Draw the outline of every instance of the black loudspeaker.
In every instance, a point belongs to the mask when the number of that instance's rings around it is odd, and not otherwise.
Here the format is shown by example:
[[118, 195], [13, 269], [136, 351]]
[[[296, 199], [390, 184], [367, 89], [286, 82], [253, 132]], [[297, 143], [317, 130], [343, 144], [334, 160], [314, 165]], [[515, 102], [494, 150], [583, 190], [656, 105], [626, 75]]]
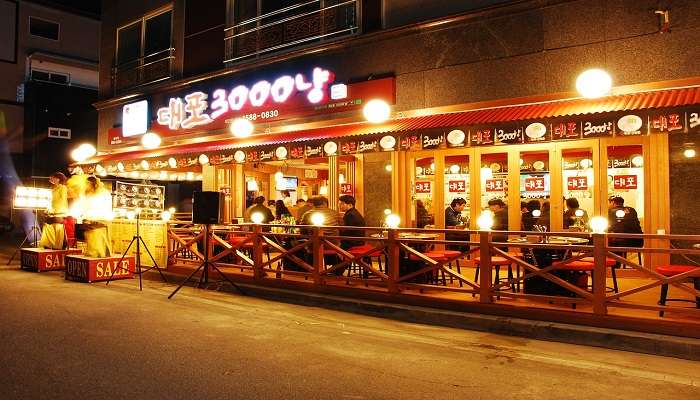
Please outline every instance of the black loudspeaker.
[[214, 191], [195, 191], [193, 194], [193, 208], [192, 221], [196, 224], [219, 224], [222, 213], [222, 208], [224, 204], [223, 193]]

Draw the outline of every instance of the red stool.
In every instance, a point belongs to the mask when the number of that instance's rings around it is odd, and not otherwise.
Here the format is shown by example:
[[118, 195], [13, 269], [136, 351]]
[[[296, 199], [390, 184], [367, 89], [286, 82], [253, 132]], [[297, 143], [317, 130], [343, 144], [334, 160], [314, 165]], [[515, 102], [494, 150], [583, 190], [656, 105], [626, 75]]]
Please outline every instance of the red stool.
[[[448, 257], [441, 251], [430, 251], [421, 254], [432, 259], [437, 262], [443, 262], [448, 260]], [[430, 277], [429, 282], [437, 284], [439, 283], [439, 278], [437, 274], [434, 270]], [[413, 261], [423, 261], [421, 258], [414, 254], [410, 254], [409, 259]], [[443, 285], [446, 285], [445, 273], [441, 269]]]
[[[508, 279], [512, 281], [513, 279], [512, 262], [504, 257], [494, 256], [491, 259], [491, 265], [495, 268], [494, 285], [500, 285], [500, 266], [508, 266]], [[480, 257], [474, 257], [474, 264], [476, 268], [474, 280], [477, 284], [478, 283], [480, 267]], [[516, 292], [516, 288], [515, 284], [511, 283], [511, 288], [513, 292]], [[519, 284], [518, 289], [519, 291]]]
[[[656, 272], [666, 277], [670, 277], [691, 271], [696, 271], [697, 275], [692, 277], [694, 283], [694, 287], [696, 290], [700, 290], [700, 267], [687, 265], [660, 265], [655, 268]], [[679, 299], [667, 299], [668, 291], [668, 284], [662, 284], [660, 298], [658, 304], [662, 306], [668, 301], [691, 301], [693, 300]], [[700, 308], [700, 297], [696, 297], [695, 304], [696, 302], [696, 308]], [[659, 316], [663, 317], [665, 311], [659, 311]]]
[[[462, 252], [454, 250], [446, 250], [442, 251], [442, 253], [445, 257], [449, 258], [453, 258], [461, 255], [463, 253]], [[453, 261], [455, 261], [456, 267], [458, 273], [461, 274], [461, 267], [459, 262], [459, 258], [457, 258]], [[451, 260], [448, 264], [448, 268], [452, 269], [452, 263]], [[452, 275], [450, 275], [450, 283], [453, 283], [453, 279], [454, 279]], [[460, 279], [459, 283], [460, 287], [463, 287], [463, 283]]]
[[[346, 250], [355, 257], [358, 257], [374, 249], [374, 246], [370, 245], [363, 245], [359, 246], [356, 246]], [[378, 262], [379, 270], [384, 272], [382, 261], [382, 257], [384, 257], [387, 255], [381, 250], [376, 250], [365, 255], [369, 260], [369, 264], [373, 263], [371, 258], [376, 257]], [[367, 279], [367, 272], [363, 270], [363, 277]]]
[[[611, 268], [611, 274], [613, 281], [613, 291], [617, 294], [619, 291], [616, 275], [617, 262], [614, 258], [606, 257], [605, 262], [606, 267]], [[585, 257], [580, 260], [587, 262], [594, 263], [594, 257]]]

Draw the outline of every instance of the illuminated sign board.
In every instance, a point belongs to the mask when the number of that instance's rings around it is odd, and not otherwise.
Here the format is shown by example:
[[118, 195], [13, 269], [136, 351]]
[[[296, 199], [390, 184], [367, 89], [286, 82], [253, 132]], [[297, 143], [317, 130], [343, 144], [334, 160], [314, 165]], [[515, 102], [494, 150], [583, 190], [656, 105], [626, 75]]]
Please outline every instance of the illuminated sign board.
[[127, 104], [123, 106], [122, 115], [122, 133], [124, 137], [129, 137], [143, 134], [147, 132], [148, 128], [148, 100], [143, 100], [138, 102]]
[[[157, 112], [157, 123], [172, 130], [189, 129], [209, 124], [225, 116], [246, 118], [250, 120], [265, 119], [273, 119], [279, 116], [279, 110], [275, 106], [294, 101], [300, 102], [299, 95], [303, 95], [304, 101], [312, 105], [319, 104], [327, 99], [327, 87], [334, 79], [333, 73], [327, 70], [316, 67], [309, 78], [300, 72], [295, 75], [283, 75], [272, 81], [264, 80], [259, 81], [250, 86], [240, 84], [229, 88], [215, 88], [210, 96], [202, 91], [198, 91], [188, 94], [182, 98], [170, 98], [168, 106], [159, 108]], [[331, 91], [335, 100], [347, 97], [347, 87], [343, 85], [334, 85]], [[258, 112], [262, 107], [264, 112]]]

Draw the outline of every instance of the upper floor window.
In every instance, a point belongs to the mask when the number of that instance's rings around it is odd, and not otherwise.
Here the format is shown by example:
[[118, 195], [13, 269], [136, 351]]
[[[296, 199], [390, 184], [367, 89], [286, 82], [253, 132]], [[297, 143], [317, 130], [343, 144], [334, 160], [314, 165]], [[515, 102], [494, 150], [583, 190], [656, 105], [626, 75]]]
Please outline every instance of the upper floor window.
[[35, 17], [31, 16], [29, 18], [29, 31], [30, 35], [58, 41], [59, 37], [60, 25], [57, 23]]
[[71, 139], [71, 129], [49, 127], [48, 130], [48, 137], [51, 138], [67, 139]]
[[70, 84], [70, 75], [68, 74], [48, 71], [33, 69], [32, 67], [31, 74], [31, 79], [37, 81], [49, 82], [66, 85]]
[[231, 62], [305, 44], [356, 33], [359, 28], [357, 20], [359, 0], [230, 0], [228, 26], [225, 31], [226, 62]]
[[167, 9], [147, 16], [117, 29], [117, 47], [114, 70], [112, 74], [115, 92], [144, 84], [169, 78], [171, 74], [171, 70], [173, 54], [172, 41], [172, 9]]

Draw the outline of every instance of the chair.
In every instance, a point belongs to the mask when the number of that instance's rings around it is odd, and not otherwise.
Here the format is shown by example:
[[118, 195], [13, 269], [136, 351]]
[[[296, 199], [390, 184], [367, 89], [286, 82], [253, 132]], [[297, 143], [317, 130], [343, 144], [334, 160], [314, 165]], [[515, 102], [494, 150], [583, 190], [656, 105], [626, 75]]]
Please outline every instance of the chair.
[[[687, 265], [675, 265], [672, 264], [668, 265], [660, 265], [655, 268], [656, 272], [666, 277], [670, 277], [691, 271], [698, 272], [692, 278], [694, 283], [694, 287], [696, 290], [700, 290], [700, 267]], [[692, 300], [682, 299], [667, 299], [668, 291], [668, 284], [665, 283], [661, 285], [661, 292], [658, 304], [664, 306], [667, 301], [688, 301], [692, 302]], [[700, 308], [700, 295], [695, 299], [696, 308]], [[659, 316], [663, 318], [664, 310], [659, 311]]]
[[[459, 256], [463, 253], [462, 252], [455, 250], [445, 250], [440, 252], [449, 259]], [[457, 259], [454, 259], [456, 266], [457, 271], [460, 275], [461, 273], [461, 268], [459, 260], [459, 258], [455, 258]], [[448, 264], [448, 268], [452, 269], [452, 262], [451, 260]], [[454, 276], [450, 275], [450, 283], [453, 283]], [[463, 283], [460, 279], [459, 284], [461, 288], [463, 284]]]
[[[616, 260], [608, 257], [606, 257], [605, 262], [606, 267], [611, 269], [611, 276], [613, 280], [613, 291], [618, 294], [619, 289], [616, 276], [617, 262]], [[586, 262], [594, 263], [594, 257], [585, 257], [580, 260]]]
[[[371, 258], [376, 257], [378, 262], [378, 270], [384, 272], [384, 268], [382, 264], [382, 258], [385, 258], [386, 262], [386, 254], [381, 250], [375, 250], [368, 254], [363, 257], [369, 259], [369, 264], [373, 263]], [[355, 257], [358, 257], [366, 253], [375, 247], [371, 245], [362, 245], [349, 248], [347, 251]], [[366, 279], [368, 278], [368, 272], [363, 269], [359, 264], [353, 263], [349, 269], [348, 276], [349, 277], [354, 269], [358, 269], [357, 274], [362, 273], [363, 278]]]
[[[511, 281], [513, 280], [512, 262], [504, 257], [494, 256], [491, 259], [491, 265], [495, 268], [494, 285], [500, 285], [500, 266], [508, 266], [508, 279]], [[480, 257], [475, 257], [473, 260], [476, 268], [474, 280], [477, 284], [479, 280], [480, 264]], [[511, 286], [512, 291], [516, 293], [516, 285], [511, 282]], [[518, 282], [518, 291], [520, 290]], [[519, 272], [518, 277], [519, 279]]]
[[[429, 251], [421, 254], [432, 259], [438, 262], [443, 262], [448, 260], [448, 257], [441, 251]], [[437, 271], [433, 271], [428, 282], [431, 283], [439, 284], [440, 277], [438, 275]], [[410, 254], [408, 258], [412, 261], [423, 261], [421, 258], [414, 254]], [[446, 281], [445, 274], [444, 270], [440, 270], [443, 285], [447, 286], [446, 285]]]

